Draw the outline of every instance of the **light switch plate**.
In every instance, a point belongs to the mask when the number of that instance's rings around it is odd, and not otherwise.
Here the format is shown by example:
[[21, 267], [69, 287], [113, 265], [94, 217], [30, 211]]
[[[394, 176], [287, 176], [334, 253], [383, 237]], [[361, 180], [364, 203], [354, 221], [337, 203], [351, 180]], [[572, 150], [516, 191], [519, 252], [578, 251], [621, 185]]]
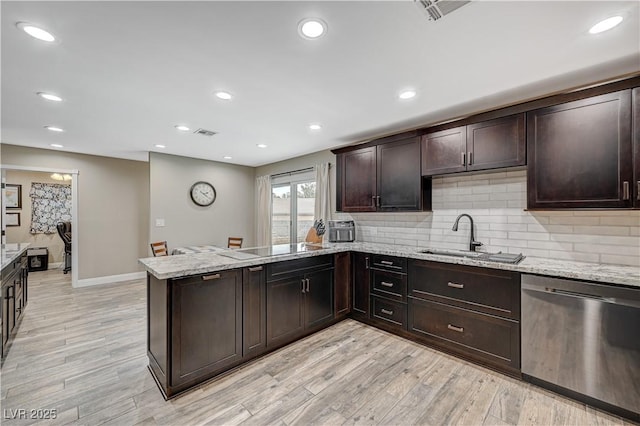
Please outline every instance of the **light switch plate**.
[[155, 219], [155, 226], [158, 227], [164, 227], [165, 225], [165, 220], [162, 218], [159, 218]]

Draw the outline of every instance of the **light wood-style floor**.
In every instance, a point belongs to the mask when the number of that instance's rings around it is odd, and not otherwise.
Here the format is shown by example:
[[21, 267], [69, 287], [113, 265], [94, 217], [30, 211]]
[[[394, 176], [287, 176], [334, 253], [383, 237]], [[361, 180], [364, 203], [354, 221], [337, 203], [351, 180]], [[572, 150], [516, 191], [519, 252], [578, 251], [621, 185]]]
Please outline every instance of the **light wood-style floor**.
[[1, 370], [2, 425], [35, 423], [35, 419], [8, 419], [18, 409], [56, 409], [57, 419], [42, 422], [48, 424], [122, 425], [145, 424], [181, 425], [201, 424], [310, 425], [371, 424], [394, 425], [427, 424], [503, 425], [507, 424], [584, 425], [624, 424], [623, 420], [538, 388], [394, 336], [351, 320], [347, 320], [269, 355], [225, 377], [202, 386], [169, 402], [164, 401], [146, 367], [146, 316], [145, 284], [143, 280], [78, 289], [71, 288], [68, 276], [59, 271], [30, 273], [30, 299], [16, 339]]

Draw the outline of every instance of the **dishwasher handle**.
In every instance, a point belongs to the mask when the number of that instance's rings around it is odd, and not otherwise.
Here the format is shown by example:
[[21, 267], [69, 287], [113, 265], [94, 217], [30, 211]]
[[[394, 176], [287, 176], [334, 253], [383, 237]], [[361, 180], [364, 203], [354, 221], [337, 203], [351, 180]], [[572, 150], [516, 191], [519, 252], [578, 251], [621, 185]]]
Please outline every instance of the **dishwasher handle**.
[[[636, 298], [631, 298], [625, 297], [622, 294], [599, 295], [579, 291], [564, 289], [548, 286], [533, 285], [522, 282], [521, 286], [523, 292], [528, 291], [551, 294], [555, 295], [594, 300], [603, 303], [609, 303], [619, 305], [623, 305], [635, 308], [640, 308], [640, 301]], [[638, 292], [638, 290], [631, 290], [634, 292]], [[614, 297], [616, 296], [623, 296], [623, 297]]]

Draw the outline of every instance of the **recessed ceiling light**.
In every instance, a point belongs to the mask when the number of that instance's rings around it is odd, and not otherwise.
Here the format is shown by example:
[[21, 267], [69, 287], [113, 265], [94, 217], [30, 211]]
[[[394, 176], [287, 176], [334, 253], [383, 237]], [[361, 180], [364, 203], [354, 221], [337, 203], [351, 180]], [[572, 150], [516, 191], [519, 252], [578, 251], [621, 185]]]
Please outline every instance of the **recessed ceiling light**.
[[229, 93], [224, 91], [219, 91], [215, 93], [215, 96], [223, 100], [228, 100], [232, 99], [233, 96]]
[[28, 34], [33, 37], [42, 41], [48, 42], [52, 42], [56, 40], [54, 36], [50, 33], [41, 28], [35, 26], [31, 24], [24, 22], [18, 22], [17, 27], [21, 29]]
[[53, 143], [55, 144], [50, 144], [51, 147], [58, 148], [63, 148], [63, 145], [59, 144], [57, 144]]
[[613, 28], [622, 22], [623, 18], [622, 16], [614, 16], [599, 22], [590, 28], [589, 33], [592, 34], [597, 34], [608, 30]]
[[161, 144], [155, 144], [154, 146], [157, 148], [163, 149], [167, 147], [166, 146]]
[[56, 132], [63, 132], [64, 130], [62, 128], [54, 126], [45, 126], [45, 128], [51, 131]]
[[320, 124], [314, 123], [308, 126], [309, 129], [313, 131], [317, 131], [322, 129], [322, 126]]
[[257, 144], [257, 147], [260, 148], [267, 148], [267, 145], [265, 144]]
[[230, 160], [233, 158], [230, 156], [224, 156], [223, 158], [226, 160]]
[[310, 39], [316, 39], [324, 35], [327, 31], [327, 24], [322, 20], [318, 18], [308, 18], [301, 21], [298, 26], [298, 30], [300, 34], [303, 38]]
[[37, 92], [37, 95], [47, 100], [58, 102], [62, 101], [62, 98], [56, 95], [48, 93], [42, 92]]
[[412, 90], [406, 90], [399, 93], [398, 97], [403, 100], [410, 99], [416, 96], [416, 91]]
[[190, 128], [186, 126], [182, 125], [177, 125], [173, 127], [180, 131], [186, 132], [190, 131]]

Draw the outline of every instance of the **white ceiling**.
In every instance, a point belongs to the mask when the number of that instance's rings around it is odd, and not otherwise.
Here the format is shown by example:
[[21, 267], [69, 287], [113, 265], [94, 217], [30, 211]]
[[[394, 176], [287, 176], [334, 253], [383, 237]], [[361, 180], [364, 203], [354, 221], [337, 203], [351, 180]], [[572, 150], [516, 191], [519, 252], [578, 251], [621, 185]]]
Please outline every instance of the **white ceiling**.
[[[232, 163], [257, 166], [483, 110], [586, 83], [640, 71], [639, 1], [504, 2], [475, 1], [434, 23], [411, 1], [295, 2], [27, 2], [1, 2], [2, 41], [2, 143], [45, 148], [60, 142], [69, 151], [147, 161], [148, 150], [219, 161], [230, 154]], [[329, 32], [319, 40], [307, 41], [297, 34], [298, 21], [306, 17], [320, 17], [328, 23]], [[21, 20], [42, 26], [60, 39], [58, 44], [48, 44], [29, 37], [14, 25]], [[626, 17], [619, 27], [595, 36], [586, 32], [595, 23], [616, 13]], [[217, 131], [213, 137], [181, 133], [173, 128], [177, 123]], [[408, 87], [417, 89], [418, 97], [408, 101], [397, 100], [397, 92]], [[34, 94], [39, 91], [58, 93], [65, 102], [46, 102]], [[221, 101], [212, 94], [223, 89], [236, 95], [232, 101]], [[313, 122], [322, 123], [322, 131], [312, 132], [306, 127]], [[53, 124], [67, 131], [55, 134], [43, 128]], [[256, 147], [260, 142], [269, 145], [265, 150]], [[154, 144], [165, 144], [167, 149], [154, 148]]]

